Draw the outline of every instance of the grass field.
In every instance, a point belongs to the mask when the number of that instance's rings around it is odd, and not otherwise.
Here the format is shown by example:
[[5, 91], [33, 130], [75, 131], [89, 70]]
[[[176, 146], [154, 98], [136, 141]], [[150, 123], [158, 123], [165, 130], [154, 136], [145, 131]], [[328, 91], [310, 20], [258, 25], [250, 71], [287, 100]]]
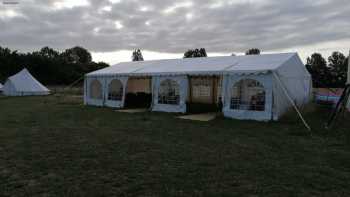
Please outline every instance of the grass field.
[[45, 97], [0, 98], [0, 196], [176, 196], [350, 196], [350, 120], [337, 124], [337, 128], [329, 131], [322, 128], [329, 111], [320, 109], [309, 110], [305, 116], [313, 128], [312, 135], [309, 135], [295, 115], [290, 115], [279, 122], [266, 123], [231, 120], [220, 118], [210, 122], [197, 122], [173, 118], [175, 114], [159, 113], [151, 113], [129, 114], [116, 112], [111, 109], [84, 106], [78, 97], [49, 96]]

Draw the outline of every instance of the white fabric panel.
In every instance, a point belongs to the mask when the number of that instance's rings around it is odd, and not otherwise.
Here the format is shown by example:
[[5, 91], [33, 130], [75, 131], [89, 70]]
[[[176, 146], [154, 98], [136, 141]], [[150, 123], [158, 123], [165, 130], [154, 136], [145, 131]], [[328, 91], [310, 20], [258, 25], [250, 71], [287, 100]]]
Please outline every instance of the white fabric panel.
[[[120, 108], [124, 107], [126, 91], [127, 81], [128, 81], [128, 77], [109, 77], [105, 79], [106, 85], [104, 92], [105, 96], [103, 97], [106, 99], [104, 105], [110, 107], [116, 108]], [[121, 101], [108, 100], [109, 88], [109, 84], [115, 79], [116, 79], [120, 80], [123, 86], [123, 96]]]
[[281, 53], [279, 54], [263, 54], [259, 55], [227, 56], [213, 57], [191, 58], [172, 59], [164, 60], [138, 61], [136, 62], [124, 62], [87, 74], [87, 76], [113, 76], [117, 75], [136, 76], [142, 76], [146, 75], [150, 76], [179, 75], [210, 75], [228, 73], [232, 72], [239, 73], [257, 73], [266, 72], [270, 70], [275, 70], [290, 58], [296, 55], [296, 53]]
[[291, 109], [292, 106], [290, 102], [286, 96], [281, 86], [278, 81], [274, 78], [273, 79], [273, 99], [274, 103], [273, 108], [273, 118], [274, 120], [278, 120], [282, 115], [290, 109]]
[[[87, 105], [99, 106], [103, 106], [105, 102], [105, 95], [106, 85], [106, 81], [104, 78], [100, 77], [88, 77], [90, 78], [85, 78], [85, 83], [84, 98], [85, 102], [83, 102]], [[94, 80], [98, 80], [100, 83], [102, 87], [101, 89], [102, 91], [102, 95], [103, 95], [102, 99], [98, 99], [90, 98], [90, 88], [91, 84]]]
[[311, 76], [306, 69], [304, 65], [300, 59], [297, 55], [295, 55], [287, 61], [275, 71], [284, 85], [288, 91], [290, 96], [294, 99], [297, 105], [300, 106], [309, 102], [311, 94], [310, 94], [312, 90], [312, 81]]
[[[259, 75], [248, 75], [244, 76], [240, 75], [224, 75], [224, 82], [223, 89], [224, 101], [223, 112], [225, 117], [228, 117], [238, 119], [246, 119], [263, 121], [267, 121], [272, 119], [272, 77], [270, 72], [269, 74]], [[251, 79], [255, 80], [259, 82], [264, 86], [265, 90], [265, 111], [251, 111], [247, 110], [231, 109], [230, 106], [231, 96], [232, 92], [232, 88], [236, 82], [238, 82], [243, 79]]]
[[[188, 80], [187, 76], [165, 76], [163, 77], [156, 76], [152, 77], [152, 90], [153, 98], [152, 107], [152, 111], [172, 112], [176, 112], [185, 113], [186, 111], [186, 102], [188, 94]], [[170, 79], [175, 81], [179, 84], [180, 92], [180, 100], [179, 105], [163, 104], [159, 104], [158, 101], [158, 94], [160, 85], [162, 81], [168, 79]]]
[[[312, 82], [307, 80], [299, 79], [295, 78], [291, 79], [282, 78], [280, 77], [282, 84], [279, 84], [279, 82], [277, 79], [273, 79], [274, 102], [274, 108], [273, 112], [274, 116], [274, 120], [278, 120], [282, 115], [293, 107], [290, 101], [285, 94], [281, 86], [285, 88], [289, 95], [297, 106], [301, 107], [309, 102], [310, 102], [312, 89]], [[309, 83], [309, 85], [306, 84]]]
[[7, 95], [13, 94], [13, 96], [16, 92], [16, 89], [15, 89], [11, 80], [7, 80], [5, 83], [5, 85], [3, 87], [3, 91], [4, 95], [6, 91], [7, 93]]
[[3, 90], [4, 95], [11, 96], [19, 96], [40, 95], [47, 95], [51, 92], [50, 91], [32, 76], [27, 69], [23, 69], [23, 70], [16, 74], [8, 78], [4, 85]]
[[306, 104], [310, 102], [312, 97], [312, 79], [310, 75], [301, 61], [298, 55], [295, 55], [278, 68], [276, 71], [274, 71], [281, 81], [282, 85], [275, 79], [273, 79], [274, 93], [274, 99], [275, 103], [274, 108], [274, 120], [279, 119], [285, 112], [289, 110], [292, 106], [291, 102], [289, 101], [281, 87], [281, 85], [287, 90], [288, 94], [293, 100], [297, 106], [301, 107]]

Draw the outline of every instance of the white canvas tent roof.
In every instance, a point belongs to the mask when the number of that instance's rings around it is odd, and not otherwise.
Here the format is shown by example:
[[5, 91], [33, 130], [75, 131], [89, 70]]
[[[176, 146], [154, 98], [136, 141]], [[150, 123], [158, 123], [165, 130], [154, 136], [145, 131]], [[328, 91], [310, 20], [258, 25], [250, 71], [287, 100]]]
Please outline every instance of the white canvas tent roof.
[[[309, 101], [312, 87], [311, 77], [297, 53], [279, 53], [277, 54], [250, 55], [240, 56], [230, 56], [176, 59], [144, 61], [134, 62], [123, 62], [116, 65], [92, 72], [87, 74], [85, 79], [84, 102], [89, 105], [106, 106], [120, 108], [124, 106], [126, 88], [123, 89], [123, 95], [122, 100], [116, 102], [109, 99], [109, 85], [114, 79], [118, 79], [126, 87], [129, 77], [137, 77], [148, 76], [152, 78], [152, 111], [179, 112], [186, 112], [186, 104], [191, 90], [189, 81], [191, 76], [221, 76], [221, 87], [218, 91], [222, 98], [224, 116], [240, 119], [245, 119], [266, 120], [277, 119], [291, 107], [303, 105]], [[264, 103], [264, 111], [245, 110], [232, 108], [231, 104], [233, 89], [232, 87], [240, 81], [246, 79], [255, 80], [261, 84], [265, 92]], [[179, 100], [178, 104], [168, 104], [159, 102], [159, 93], [161, 82], [169, 79], [173, 80], [179, 87]], [[99, 92], [99, 97], [92, 96], [93, 91]]]
[[49, 89], [48, 89], [44, 86], [31, 75], [28, 70], [24, 68], [23, 70], [16, 74], [8, 78], [5, 84], [4, 85], [3, 90], [5, 95], [14, 96], [36, 95], [45, 95], [49, 94]]
[[136, 76], [143, 75], [175, 75], [188, 74], [199, 75], [221, 74], [233, 72], [236, 73], [259, 73], [278, 69], [281, 66], [286, 62], [293, 57], [298, 57], [297, 53], [281, 53], [277, 54], [250, 55], [240, 56], [224, 56], [214, 57], [192, 58], [173, 59], [129, 62], [123, 62], [110, 67], [86, 74], [87, 77], [92, 76], [98, 76], [125, 75], [129, 76], [136, 75]]

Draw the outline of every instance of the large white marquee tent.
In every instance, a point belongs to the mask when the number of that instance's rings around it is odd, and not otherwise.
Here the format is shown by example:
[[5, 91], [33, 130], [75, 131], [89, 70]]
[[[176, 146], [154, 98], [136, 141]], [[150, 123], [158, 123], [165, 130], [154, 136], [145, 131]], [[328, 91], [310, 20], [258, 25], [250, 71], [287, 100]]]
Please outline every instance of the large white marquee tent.
[[[294, 105], [301, 106], [309, 102], [312, 89], [311, 77], [299, 57], [297, 53], [282, 53], [280, 54], [268, 54], [258, 55], [193, 58], [131, 62], [125, 62], [103, 69], [89, 73], [85, 76], [84, 101], [86, 105], [105, 106], [119, 108], [124, 107], [129, 81], [135, 78], [148, 78], [152, 97], [151, 110], [169, 112], [187, 112], [186, 103], [193, 100], [195, 96], [211, 96], [216, 103], [220, 102], [224, 116], [239, 119], [270, 120], [276, 120], [285, 112]], [[211, 80], [202, 80], [207, 78]]]
[[49, 89], [48, 89], [44, 86], [31, 75], [28, 70], [24, 68], [23, 70], [7, 79], [3, 87], [3, 94], [7, 96], [20, 96], [39, 95], [47, 95], [50, 93]]

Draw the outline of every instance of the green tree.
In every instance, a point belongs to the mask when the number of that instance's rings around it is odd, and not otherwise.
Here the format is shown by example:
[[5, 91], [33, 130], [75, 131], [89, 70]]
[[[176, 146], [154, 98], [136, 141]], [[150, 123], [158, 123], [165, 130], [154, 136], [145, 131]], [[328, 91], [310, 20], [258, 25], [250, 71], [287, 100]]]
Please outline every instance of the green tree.
[[188, 58], [203, 57], [207, 57], [207, 54], [205, 48], [199, 48], [201, 49], [195, 48], [197, 49], [191, 49], [187, 50], [184, 54], [184, 58]]
[[45, 58], [51, 59], [58, 58], [59, 56], [59, 52], [54, 50], [54, 49], [51, 48], [47, 46], [42, 48], [41, 49], [38, 53], [40, 53], [38, 54]]
[[327, 68], [327, 63], [320, 53], [313, 53], [310, 58], [309, 56], [307, 59], [306, 67], [310, 74], [311, 74], [313, 82], [313, 86], [316, 87], [329, 87], [330, 83], [330, 72], [328, 66]]
[[133, 51], [132, 56], [132, 61], [144, 61], [142, 53], [140, 49], [137, 49]]
[[102, 62], [96, 63], [92, 61], [90, 53], [85, 49], [81, 47], [76, 47], [68, 49], [61, 53], [49, 47], [44, 47], [38, 51], [35, 51], [31, 53], [20, 53], [16, 51], [12, 51], [8, 48], [2, 48], [0, 45], [0, 82], [4, 82], [8, 77], [18, 72], [25, 67], [41, 82], [47, 85], [67, 85], [80, 78], [86, 73], [90, 72], [109, 66], [108, 64]]
[[344, 87], [346, 82], [347, 76], [347, 64], [348, 58], [346, 58], [341, 52], [337, 52], [337, 51], [331, 54], [328, 59], [329, 64], [328, 65], [330, 72], [331, 78], [331, 82], [334, 88], [335, 87]]
[[92, 57], [89, 51], [82, 47], [78, 46], [71, 48], [64, 51], [61, 55], [64, 60], [70, 63], [82, 63], [84, 64], [93, 62], [92, 61]]
[[259, 55], [261, 53], [260, 49], [256, 48], [252, 48], [248, 50], [247, 50], [245, 54], [248, 55]]

